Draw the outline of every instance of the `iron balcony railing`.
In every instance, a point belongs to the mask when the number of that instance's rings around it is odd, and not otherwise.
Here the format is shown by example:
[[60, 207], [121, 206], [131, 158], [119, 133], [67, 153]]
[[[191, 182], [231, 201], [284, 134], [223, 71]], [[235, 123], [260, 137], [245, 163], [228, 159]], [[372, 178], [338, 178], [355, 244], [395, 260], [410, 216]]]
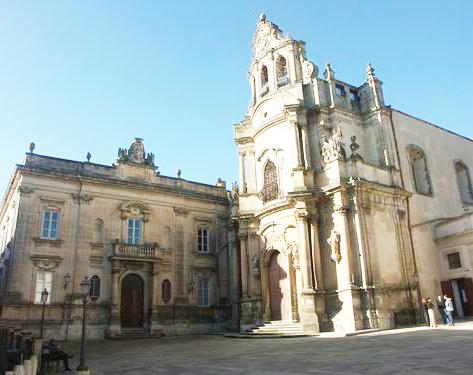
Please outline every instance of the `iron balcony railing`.
[[130, 244], [116, 240], [116, 241], [112, 242], [113, 250], [114, 255], [120, 256], [137, 257], [158, 257], [158, 249], [159, 247], [157, 243], [132, 244]]

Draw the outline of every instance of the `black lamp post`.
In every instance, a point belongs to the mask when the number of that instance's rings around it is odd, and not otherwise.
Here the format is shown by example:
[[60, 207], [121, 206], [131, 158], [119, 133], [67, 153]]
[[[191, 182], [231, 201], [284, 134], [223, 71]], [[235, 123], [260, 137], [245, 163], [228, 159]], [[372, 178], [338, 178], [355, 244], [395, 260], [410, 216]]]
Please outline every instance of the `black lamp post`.
[[82, 298], [83, 307], [82, 330], [81, 342], [80, 353], [80, 361], [78, 366], [76, 370], [79, 371], [89, 371], [85, 363], [85, 340], [86, 318], [86, 306], [90, 292], [91, 282], [87, 276], [86, 276], [80, 284], [83, 300]]
[[46, 288], [41, 292], [41, 298], [40, 300], [42, 304], [42, 315], [40, 327], [40, 337], [43, 338], [44, 323], [45, 311], [45, 306], [47, 302], [49, 294], [49, 293]]

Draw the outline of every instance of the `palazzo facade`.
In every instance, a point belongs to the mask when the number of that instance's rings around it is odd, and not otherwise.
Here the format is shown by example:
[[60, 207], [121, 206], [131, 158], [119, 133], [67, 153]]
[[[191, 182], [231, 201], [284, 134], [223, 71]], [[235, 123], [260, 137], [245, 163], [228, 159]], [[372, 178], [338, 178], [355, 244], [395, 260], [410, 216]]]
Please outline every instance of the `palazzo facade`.
[[161, 176], [154, 164], [154, 154], [145, 154], [142, 139], [136, 139], [129, 149], [120, 149], [118, 161], [112, 166], [99, 165], [89, 161], [79, 162], [34, 154], [33, 144], [23, 163], [16, 168], [2, 208], [3, 244], [1, 275], [1, 320], [26, 326], [33, 331], [37, 330], [41, 312], [41, 293], [45, 288], [49, 293], [46, 309], [46, 335], [60, 339], [79, 337], [81, 310], [80, 283], [86, 276], [93, 281], [92, 292], [99, 298], [88, 306], [88, 335], [92, 337], [115, 336], [132, 333], [142, 336], [215, 332], [223, 330], [230, 320], [228, 267], [229, 253], [227, 233], [229, 202], [224, 182], [220, 181], [214, 186], [187, 181], [178, 174], [177, 178]]

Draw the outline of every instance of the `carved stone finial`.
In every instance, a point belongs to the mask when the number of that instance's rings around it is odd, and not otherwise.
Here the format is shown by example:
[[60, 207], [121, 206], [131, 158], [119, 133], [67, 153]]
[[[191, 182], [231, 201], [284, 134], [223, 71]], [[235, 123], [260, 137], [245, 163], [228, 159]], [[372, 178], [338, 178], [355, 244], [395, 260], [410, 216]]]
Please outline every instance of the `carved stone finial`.
[[330, 63], [327, 62], [325, 65], [324, 76], [326, 80], [330, 80], [334, 79], [334, 72], [331, 67]]
[[150, 166], [156, 168], [154, 162], [155, 164], [155, 154], [151, 153], [146, 154], [142, 138], [135, 138], [134, 142], [133, 142], [128, 150], [125, 148], [118, 148], [118, 162], [128, 162], [136, 164], [141, 164], [146, 166]]
[[29, 150], [31, 154], [33, 154], [35, 147], [35, 143], [33, 142], [32, 141], [29, 145]]
[[180, 178], [181, 178], [182, 171], [180, 170], [182, 169], [178, 169], [177, 172], [177, 177]]
[[87, 162], [90, 162], [91, 156], [92, 156], [90, 152], [88, 152], [86, 156]]
[[372, 63], [368, 63], [366, 68], [367, 78], [368, 81], [376, 79], [376, 76], [374, 72], [375, 71], [371, 64]]
[[259, 22], [263, 22], [266, 21], [266, 15], [263, 13], [261, 13], [259, 17]]

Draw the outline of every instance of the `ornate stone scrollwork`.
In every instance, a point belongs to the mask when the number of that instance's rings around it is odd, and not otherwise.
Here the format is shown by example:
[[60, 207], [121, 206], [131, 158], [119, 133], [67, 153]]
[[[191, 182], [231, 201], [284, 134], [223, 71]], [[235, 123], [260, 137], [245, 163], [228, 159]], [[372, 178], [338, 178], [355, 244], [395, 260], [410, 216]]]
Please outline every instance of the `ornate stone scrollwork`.
[[118, 161], [121, 162], [130, 162], [130, 163], [147, 165], [155, 167], [155, 154], [151, 153], [146, 154], [143, 142], [142, 143], [143, 139], [139, 138], [135, 138], [134, 142], [132, 144], [128, 150], [125, 148], [119, 148], [118, 153]]
[[138, 202], [130, 202], [123, 204], [120, 208], [121, 214], [120, 216], [123, 221], [131, 217], [141, 217], [144, 222], [148, 222], [152, 211], [150, 207], [144, 203]]
[[339, 263], [342, 259], [340, 247], [341, 238], [339, 233], [334, 229], [332, 229], [331, 232], [330, 236], [327, 241], [331, 249], [331, 256], [330, 254], [331, 259], [337, 263]]
[[329, 163], [336, 160], [346, 160], [346, 155], [343, 142], [342, 141], [342, 134], [341, 130], [339, 126], [337, 126], [332, 135], [328, 140], [324, 135], [323, 131], [320, 132], [321, 138], [321, 151], [323, 159], [325, 163]]
[[176, 216], [181, 216], [186, 217], [188, 215], [189, 211], [187, 208], [183, 207], [173, 207], [173, 210]]
[[303, 210], [300, 210], [296, 211], [296, 222], [309, 222], [310, 220], [310, 216], [308, 212]]
[[352, 136], [351, 138], [351, 142], [350, 147], [351, 153], [350, 160], [353, 161], [363, 160], [362, 156], [356, 151], [360, 148], [360, 147], [358, 143], [356, 141], [356, 136]]

